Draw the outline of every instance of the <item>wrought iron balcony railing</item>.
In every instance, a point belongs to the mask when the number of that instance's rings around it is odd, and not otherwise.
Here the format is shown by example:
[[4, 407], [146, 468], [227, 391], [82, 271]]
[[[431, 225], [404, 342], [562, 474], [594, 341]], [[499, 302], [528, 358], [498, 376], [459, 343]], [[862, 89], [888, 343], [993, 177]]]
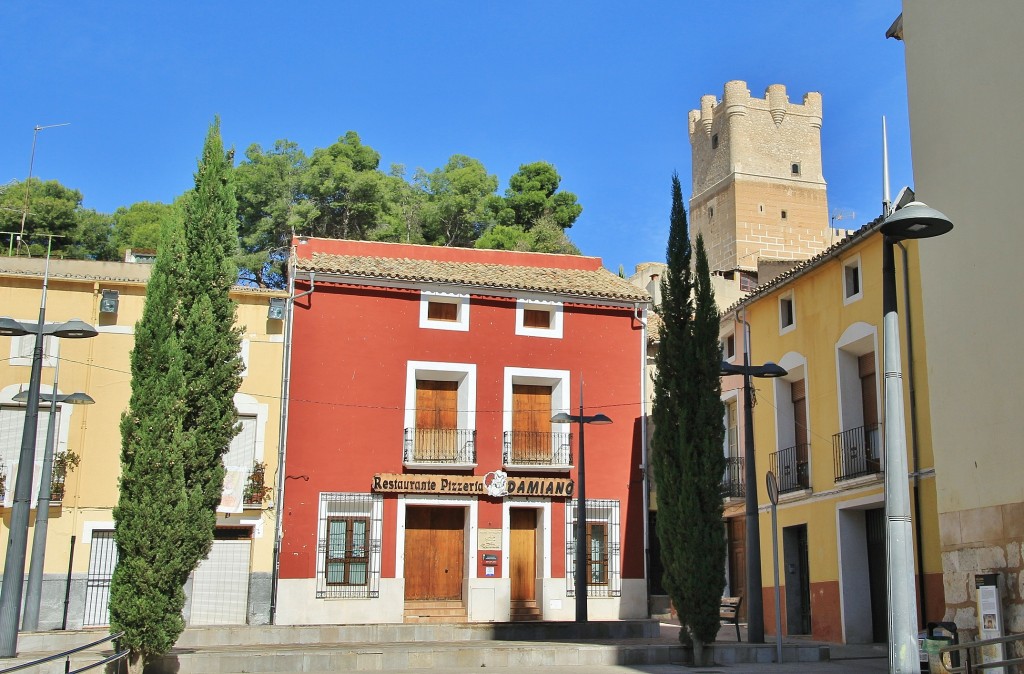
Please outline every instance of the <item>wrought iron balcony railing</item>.
[[745, 495], [744, 484], [744, 459], [740, 456], [731, 456], [726, 458], [726, 466], [722, 483], [722, 493], [724, 498], [741, 498]]
[[404, 433], [404, 444], [403, 459], [405, 464], [453, 464], [476, 465], [476, 429], [444, 429], [422, 428], [405, 428]]
[[784, 493], [809, 489], [808, 451], [810, 447], [806, 444], [800, 444], [795, 446], [777, 451], [770, 455], [771, 470], [777, 477], [779, 489], [779, 493]]
[[571, 448], [572, 434], [568, 433], [521, 431], [506, 431], [504, 435], [503, 452], [503, 462], [505, 466], [540, 466], [571, 467], [573, 459]]
[[876, 423], [847, 430], [833, 435], [835, 482], [846, 480], [882, 472], [882, 457], [881, 426]]

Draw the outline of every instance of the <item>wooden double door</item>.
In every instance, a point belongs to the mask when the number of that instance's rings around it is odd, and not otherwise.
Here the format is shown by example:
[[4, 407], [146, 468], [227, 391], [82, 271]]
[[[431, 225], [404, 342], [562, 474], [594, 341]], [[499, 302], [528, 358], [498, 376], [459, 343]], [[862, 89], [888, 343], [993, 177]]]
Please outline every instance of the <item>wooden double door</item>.
[[452, 507], [409, 506], [406, 510], [405, 553], [404, 567], [406, 600], [461, 600], [462, 596], [466, 550], [464, 544], [465, 508]]

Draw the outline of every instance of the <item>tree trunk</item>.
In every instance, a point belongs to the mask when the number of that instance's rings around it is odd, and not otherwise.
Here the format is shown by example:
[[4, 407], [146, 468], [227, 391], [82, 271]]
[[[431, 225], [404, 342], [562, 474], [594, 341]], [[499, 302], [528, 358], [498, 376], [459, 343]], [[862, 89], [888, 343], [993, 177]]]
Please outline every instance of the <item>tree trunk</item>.
[[704, 642], [691, 634], [691, 638], [693, 646], [693, 666], [705, 666], [709, 663], [705, 663]]
[[142, 674], [144, 669], [145, 661], [142, 653], [137, 651], [130, 651], [124, 660], [127, 666], [127, 670], [128, 674]]

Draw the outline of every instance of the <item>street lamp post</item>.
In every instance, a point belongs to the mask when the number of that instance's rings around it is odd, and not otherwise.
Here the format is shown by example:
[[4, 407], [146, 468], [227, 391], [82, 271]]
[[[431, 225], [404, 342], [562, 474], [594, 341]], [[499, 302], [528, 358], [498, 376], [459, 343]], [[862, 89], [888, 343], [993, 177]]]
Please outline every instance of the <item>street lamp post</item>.
[[45, 317], [49, 257], [48, 249], [44, 272], [41, 301], [37, 323], [23, 323], [7, 317], [0, 317], [0, 335], [7, 336], [35, 335], [19, 462], [15, 482], [6, 558], [4, 564], [3, 582], [0, 588], [0, 658], [16, 657], [19, 619], [25, 574], [25, 564], [37, 427], [44, 337], [50, 335], [60, 338], [89, 338], [98, 334], [95, 328], [77, 319], [63, 323], [46, 325]]
[[604, 425], [612, 423], [611, 419], [603, 414], [584, 416], [583, 396], [581, 383], [579, 415], [571, 415], [564, 412], [554, 415], [551, 420], [554, 423], [577, 423], [579, 432], [577, 504], [575, 577], [576, 613], [575, 622], [584, 623], [588, 622], [587, 601], [587, 547], [585, 477], [585, 452], [584, 429], [586, 424]]
[[910, 508], [901, 360], [896, 293], [895, 244], [904, 239], [932, 238], [949, 232], [954, 226], [945, 215], [919, 202], [912, 202], [887, 216], [880, 227], [883, 238], [883, 315], [885, 399], [884, 488], [886, 508], [886, 541], [889, 630], [889, 671], [893, 674], [914, 674], [919, 668], [917, 641], [917, 606], [913, 565], [914, 557]]
[[771, 378], [786, 376], [786, 370], [772, 362], [753, 366], [749, 364], [749, 334], [745, 339], [744, 366], [722, 361], [721, 366], [721, 375], [739, 374], [743, 376], [744, 404], [744, 461], [746, 577], [748, 599], [747, 603], [748, 643], [764, 643], [763, 605], [759, 523], [756, 487], [756, 474], [752, 412], [753, 404], [750, 377]]
[[[62, 395], [57, 394], [58, 386], [59, 360], [55, 369], [49, 409], [48, 421], [37, 506], [37, 513], [33, 535], [32, 550], [22, 624], [22, 631], [34, 631], [38, 629], [43, 573], [48, 526], [49, 507], [52, 495], [53, 463], [57, 433], [55, 432], [57, 404], [92, 404], [96, 401], [86, 394], [79, 392]], [[27, 392], [23, 391], [12, 398], [16, 402], [25, 402], [28, 398]]]

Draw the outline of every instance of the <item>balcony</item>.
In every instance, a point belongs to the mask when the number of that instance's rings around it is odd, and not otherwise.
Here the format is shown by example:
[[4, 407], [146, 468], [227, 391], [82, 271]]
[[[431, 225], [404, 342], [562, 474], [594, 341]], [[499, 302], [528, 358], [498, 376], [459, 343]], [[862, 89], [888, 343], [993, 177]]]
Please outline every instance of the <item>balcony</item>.
[[507, 467], [513, 467], [525, 470], [567, 470], [571, 468], [573, 459], [571, 449], [572, 433], [566, 433], [525, 431], [506, 431], [504, 435], [503, 452], [503, 464]]
[[407, 468], [473, 468], [476, 464], [476, 429], [405, 428], [404, 432], [403, 463]]
[[777, 451], [770, 455], [771, 470], [777, 477], [780, 494], [785, 493], [804, 490], [809, 488], [808, 451], [808, 444], [802, 444]]
[[726, 466], [722, 483], [722, 494], [724, 498], [743, 498], [745, 494], [744, 483], [744, 459], [740, 456], [731, 456], [726, 458]]
[[881, 465], [881, 427], [878, 423], [850, 429], [833, 435], [835, 483], [864, 476], [879, 474], [882, 470]]

